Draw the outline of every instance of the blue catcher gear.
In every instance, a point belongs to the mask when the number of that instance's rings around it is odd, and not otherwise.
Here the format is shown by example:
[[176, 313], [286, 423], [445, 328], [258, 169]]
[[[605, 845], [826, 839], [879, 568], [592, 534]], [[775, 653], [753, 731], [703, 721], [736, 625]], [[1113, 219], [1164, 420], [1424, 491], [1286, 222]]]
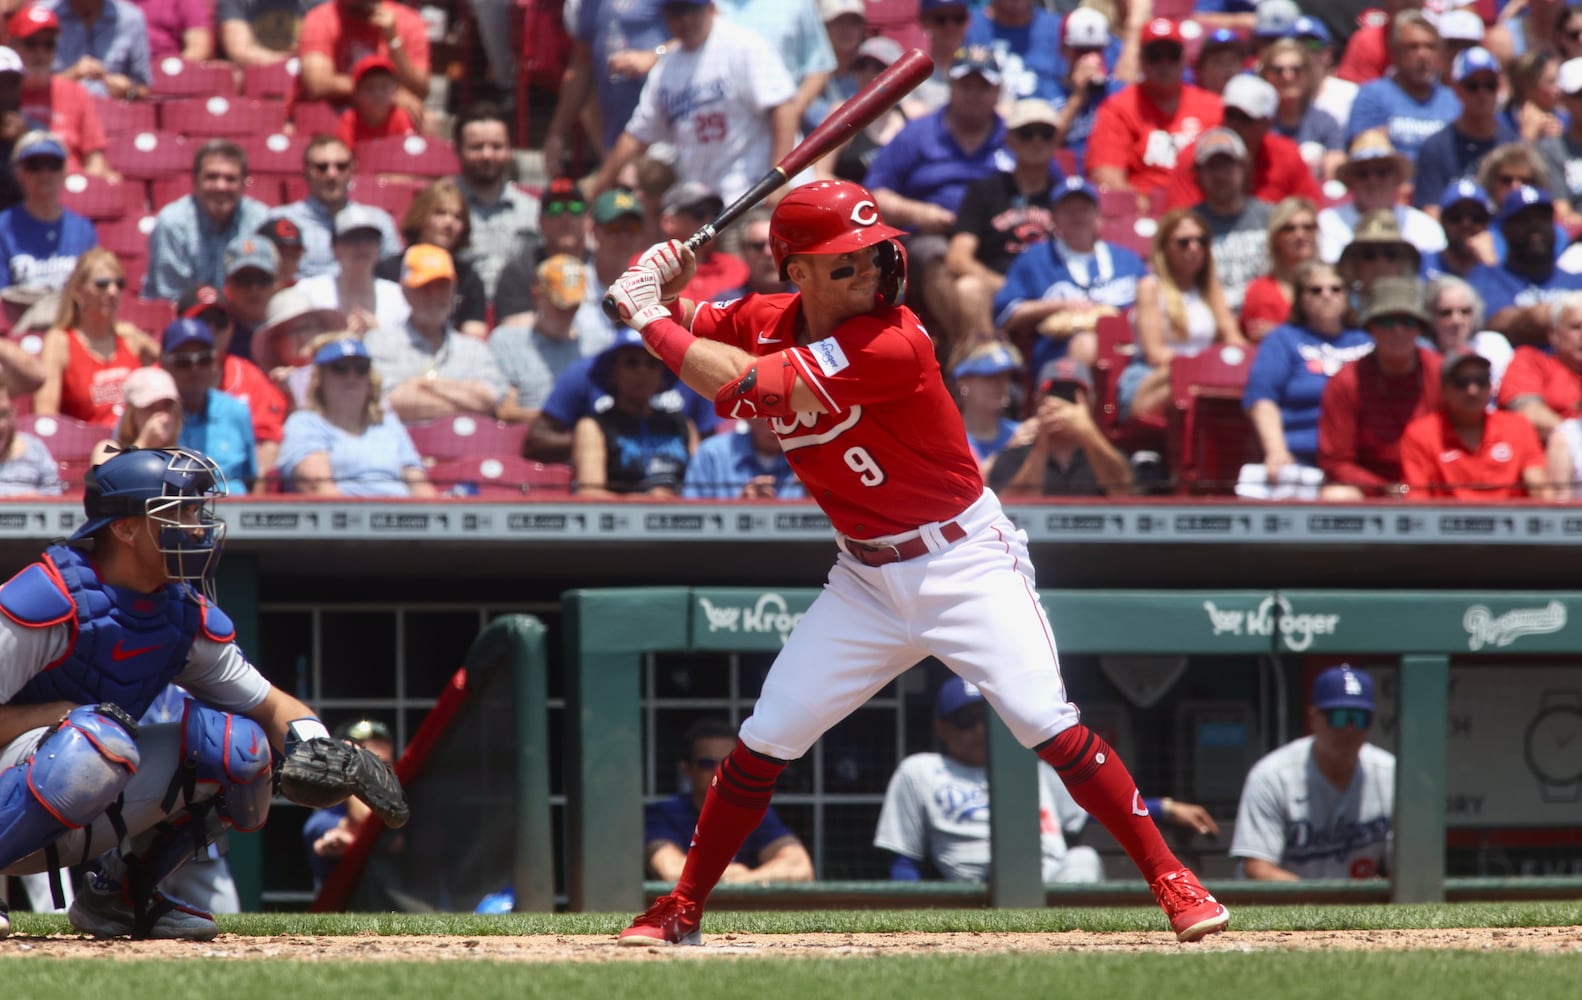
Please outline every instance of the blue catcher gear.
[[[117, 805], [123, 790], [137, 772], [140, 762], [136, 723], [115, 705], [74, 707], [54, 730], [45, 735], [27, 761], [0, 772], [0, 871], [41, 849], [52, 850], [54, 842], [67, 832], [84, 828], [109, 811], [113, 825], [121, 824]], [[67, 864], [88, 860], [74, 857]], [[51, 858], [51, 869], [60, 866]]]
[[226, 493], [224, 474], [212, 460], [198, 453], [181, 449], [139, 449], [117, 453], [85, 475], [84, 509], [87, 519], [70, 538], [74, 541], [84, 540], [119, 519], [147, 516], [157, 531], [155, 542], [165, 557], [168, 576], [173, 580], [197, 581], [212, 601], [212, 576], [223, 546], [226, 524], [215, 516], [214, 501]]

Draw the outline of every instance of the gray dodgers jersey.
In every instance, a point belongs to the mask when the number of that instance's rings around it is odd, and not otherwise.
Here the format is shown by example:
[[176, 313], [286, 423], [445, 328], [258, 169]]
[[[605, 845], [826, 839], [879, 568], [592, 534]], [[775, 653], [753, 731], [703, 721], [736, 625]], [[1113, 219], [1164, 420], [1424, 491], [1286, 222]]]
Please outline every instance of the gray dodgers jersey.
[[1254, 858], [1274, 863], [1304, 879], [1377, 878], [1385, 873], [1392, 837], [1395, 758], [1391, 753], [1368, 743], [1362, 747], [1357, 769], [1347, 790], [1336, 789], [1318, 770], [1312, 756], [1313, 736], [1305, 737], [1276, 749], [1258, 761], [1248, 774], [1241, 797], [1230, 856], [1241, 859]]

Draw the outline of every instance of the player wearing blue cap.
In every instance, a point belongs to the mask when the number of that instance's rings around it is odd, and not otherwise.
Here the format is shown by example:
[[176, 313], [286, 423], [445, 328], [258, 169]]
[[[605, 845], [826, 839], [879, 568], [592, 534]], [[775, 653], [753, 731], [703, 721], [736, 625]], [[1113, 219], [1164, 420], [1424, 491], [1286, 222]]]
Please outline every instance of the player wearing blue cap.
[[1313, 734], [1284, 745], [1259, 760], [1248, 774], [1240, 802], [1230, 856], [1239, 860], [1242, 874], [1251, 879], [1285, 881], [1319, 878], [1373, 878], [1385, 876], [1391, 848], [1395, 771], [1395, 756], [1367, 741], [1375, 718], [1374, 683], [1369, 674], [1345, 664], [1324, 670], [1315, 681], [1307, 717]]
[[[118, 453], [87, 473], [83, 522], [75, 533], [0, 587], [0, 843], [0, 875], [35, 873], [93, 858], [68, 914], [73, 929], [93, 935], [211, 940], [219, 930], [210, 915], [159, 892], [159, 884], [226, 829], [253, 830], [263, 825], [272, 798], [271, 747], [290, 753], [297, 743], [329, 734], [305, 704], [271, 685], [236, 647], [232, 622], [212, 603], [212, 573], [224, 542], [225, 524], [214, 515], [214, 500], [223, 493], [223, 474], [206, 456], [180, 450], [141, 449]], [[140, 726], [136, 721], [171, 681], [193, 692], [180, 723]], [[0, 937], [11, 928], [0, 906]]]

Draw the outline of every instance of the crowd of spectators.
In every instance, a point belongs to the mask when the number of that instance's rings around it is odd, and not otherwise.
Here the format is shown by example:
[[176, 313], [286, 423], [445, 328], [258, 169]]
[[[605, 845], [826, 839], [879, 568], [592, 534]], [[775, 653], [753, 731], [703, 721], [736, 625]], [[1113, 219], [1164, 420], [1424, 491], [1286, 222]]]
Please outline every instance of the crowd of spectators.
[[[570, 53], [547, 126], [532, 144], [517, 135], [513, 5], [475, 2], [463, 8], [505, 106], [472, 99], [447, 116], [429, 94], [443, 35], [396, 0], [46, 0], [17, 7], [4, 20], [0, 64], [0, 369], [10, 420], [5, 488], [73, 489], [74, 453], [47, 477], [47, 439], [26, 431], [42, 415], [99, 427], [104, 448], [172, 439], [214, 454], [236, 490], [387, 495], [469, 492], [477, 484], [435, 480], [432, 425], [501, 425], [508, 479], [550, 465], [582, 496], [802, 497], [765, 423], [725, 422], [600, 312], [606, 287], [654, 240], [686, 237], [759, 178], [798, 138], [913, 45], [934, 58], [933, 77], [792, 182], [839, 176], [866, 184], [887, 221], [906, 230], [910, 300], [929, 328], [987, 480], [1010, 496], [1124, 495], [1175, 490], [1194, 373], [1213, 368], [1219, 395], [1241, 391], [1242, 423], [1217, 424], [1251, 460], [1208, 483], [1214, 493], [1304, 498], [1571, 496], [1582, 456], [1582, 209], [1582, 6], [1393, 0], [1351, 22], [1307, 0], [1202, 0], [1190, 11], [1145, 0], [948, 0], [567, 0]], [[784, 290], [768, 244], [773, 199], [702, 250], [688, 297], [711, 300]], [[261, 116], [185, 134], [177, 160], [144, 161], [198, 92], [167, 82], [220, 67], [212, 84]], [[518, 153], [537, 145], [550, 178], [543, 186], [516, 184]]]

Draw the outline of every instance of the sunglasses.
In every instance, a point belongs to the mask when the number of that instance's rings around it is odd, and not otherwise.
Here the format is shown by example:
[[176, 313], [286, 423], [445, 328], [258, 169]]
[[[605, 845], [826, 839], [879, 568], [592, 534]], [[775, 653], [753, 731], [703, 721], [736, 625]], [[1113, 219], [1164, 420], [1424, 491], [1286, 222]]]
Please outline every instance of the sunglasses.
[[216, 359], [212, 351], [198, 353], [177, 355], [166, 355], [161, 363], [163, 367], [172, 370], [187, 370], [211, 367]]
[[1184, 54], [1181, 47], [1173, 45], [1151, 46], [1143, 50], [1143, 57], [1146, 62], [1157, 63], [1179, 62]]
[[542, 211], [546, 217], [557, 217], [563, 215], [583, 215], [587, 207], [586, 202], [579, 200], [568, 200], [544, 203]]
[[1359, 729], [1368, 729], [1371, 725], [1373, 713], [1369, 710], [1353, 708], [1339, 708], [1322, 711], [1328, 727], [1335, 729], [1342, 729], [1350, 726], [1354, 726]]
[[362, 376], [368, 375], [371, 370], [371, 361], [367, 359], [341, 359], [329, 363], [324, 366], [333, 374], [341, 376], [353, 375]]
[[965, 710], [953, 713], [945, 717], [944, 721], [951, 726], [959, 730], [969, 730], [986, 723], [986, 712], [978, 710]]
[[958, 25], [965, 24], [968, 19], [968, 13], [964, 10], [936, 12], [926, 20], [927, 24], [939, 26], [948, 25]]
[[1305, 286], [1303, 290], [1306, 294], [1313, 295], [1341, 295], [1344, 291], [1344, 286], [1338, 283], [1333, 284], [1319, 285], [1311, 285]]
[[643, 230], [643, 225], [641, 221], [630, 218], [622, 218], [601, 224], [602, 230], [613, 234], [626, 235], [639, 235]]
[[1457, 85], [1462, 89], [1471, 93], [1484, 92], [1493, 93], [1498, 90], [1499, 85], [1497, 80], [1466, 80]]
[[1278, 231], [1283, 234], [1295, 232], [1312, 233], [1318, 230], [1316, 223], [1297, 223], [1293, 222], [1282, 225]]
[[1271, 75], [1279, 77], [1295, 77], [1300, 75], [1304, 72], [1305, 66], [1298, 64], [1290, 65], [1272, 65], [1268, 68], [1267, 72]]
[[339, 160], [311, 162], [307, 165], [315, 173], [324, 174], [332, 172], [346, 172], [350, 170], [353, 161], [349, 160]]
[[1392, 166], [1373, 166], [1371, 167], [1358, 167], [1352, 172], [1357, 180], [1373, 180], [1396, 177], [1398, 170]]
[[66, 162], [61, 158], [50, 156], [33, 156], [20, 161], [19, 166], [26, 172], [54, 172], [63, 170]]
[[1401, 252], [1394, 248], [1366, 248], [1358, 252], [1359, 260], [1370, 263], [1376, 262], [1395, 263], [1403, 259]]
[[1187, 249], [1197, 246], [1206, 246], [1208, 241], [1204, 236], [1186, 236], [1184, 237], [1178, 237], [1173, 240], [1174, 245], [1179, 249]]
[[1015, 129], [1012, 134], [1022, 141], [1050, 141], [1055, 138], [1056, 130], [1053, 125], [1027, 125]]
[[244, 288], [259, 288], [275, 284], [275, 277], [267, 273], [252, 269], [248, 269], [230, 277], [229, 282]]
[[35, 37], [23, 40], [18, 43], [21, 47], [28, 49], [49, 50], [54, 50], [57, 46], [57, 38], [52, 36], [50, 37]]
[[1573, 42], [1582, 41], [1582, 29], [1568, 29], [1563, 32], [1565, 38]]
[[1391, 316], [1387, 315], [1378, 317], [1370, 321], [1367, 325], [1385, 330], [1420, 330], [1423, 326], [1417, 319], [1407, 316]]
[[1474, 223], [1485, 226], [1490, 219], [1487, 213], [1471, 210], [1454, 210], [1445, 213], [1442, 218], [1445, 223], [1458, 224]]
[[1534, 181], [1530, 175], [1518, 175], [1512, 174], [1500, 173], [1495, 176], [1496, 183], [1502, 186], [1532, 185]]
[[858, 72], [877, 73], [881, 72], [887, 68], [887, 64], [875, 59], [865, 58], [856, 60], [852, 65], [854, 71]]
[[748, 251], [756, 253], [762, 253], [767, 251], [770, 243], [766, 240], [758, 241], [744, 241], [743, 248]]
[[92, 279], [92, 283], [95, 288], [102, 291], [108, 290], [113, 287], [119, 290], [124, 290], [127, 285], [127, 280], [123, 277], [110, 277]]
[[660, 360], [644, 352], [627, 352], [617, 357], [617, 365], [624, 368], [639, 369], [656, 369], [664, 367]]
[[1491, 387], [1491, 377], [1486, 374], [1456, 376], [1446, 380], [1455, 388], [1465, 390], [1470, 388], [1487, 389]]
[[1448, 317], [1460, 315], [1471, 316], [1474, 310], [1469, 306], [1467, 307], [1442, 307], [1436, 310], [1436, 315], [1440, 317]]

